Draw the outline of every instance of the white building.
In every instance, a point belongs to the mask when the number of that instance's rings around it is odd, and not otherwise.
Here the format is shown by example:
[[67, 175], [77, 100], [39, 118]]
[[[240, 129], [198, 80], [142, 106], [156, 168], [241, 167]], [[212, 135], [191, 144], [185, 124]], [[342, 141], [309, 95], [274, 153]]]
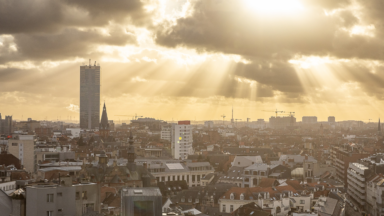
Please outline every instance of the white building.
[[[182, 163], [178, 162], [157, 161], [153, 160], [155, 161], [150, 161], [147, 165], [148, 170], [157, 180], [159, 182], [177, 181], [184, 180], [186, 181], [189, 187], [202, 186], [203, 184], [203, 178], [207, 175], [215, 171], [213, 167], [207, 162]], [[139, 164], [141, 162], [136, 162]]]
[[183, 159], [181, 160], [187, 159], [188, 155], [193, 154], [193, 151], [192, 142], [193, 144], [192, 126], [189, 121], [179, 121], [177, 125], [172, 125], [171, 136], [172, 156], [176, 159]]
[[170, 142], [171, 140], [171, 135], [172, 125], [168, 124], [170, 125], [166, 125], [162, 126], [161, 134], [161, 138], [162, 140], [166, 140]]
[[347, 178], [348, 188], [347, 192], [350, 198], [351, 198], [362, 207], [365, 206], [366, 198], [366, 178], [368, 175], [370, 171], [368, 167], [362, 164], [358, 163], [350, 163], [348, 169], [347, 174]]
[[68, 137], [72, 138], [78, 138], [80, 137], [81, 129], [79, 128], [68, 128], [65, 130], [70, 131], [71, 135], [71, 136]]

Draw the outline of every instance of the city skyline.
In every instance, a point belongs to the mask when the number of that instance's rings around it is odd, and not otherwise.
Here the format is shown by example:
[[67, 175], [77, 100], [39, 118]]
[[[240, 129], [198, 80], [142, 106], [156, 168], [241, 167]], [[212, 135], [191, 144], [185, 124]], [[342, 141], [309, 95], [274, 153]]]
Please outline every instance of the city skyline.
[[[267, 2], [244, 0], [238, 1], [230, 0], [223, 2], [210, 0], [144, 1], [135, 0], [128, 3], [110, 4], [102, 2], [82, 1], [69, 1], [65, 2], [40, 0], [26, 2], [2, 1], [1, 5], [7, 4], [7, 10], [1, 12], [0, 20], [13, 20], [0, 23], [0, 108], [3, 115], [12, 115], [14, 119], [25, 120], [29, 117], [36, 119], [64, 119], [68, 116], [79, 116], [79, 84], [78, 67], [88, 63], [88, 58], [101, 63], [105, 72], [101, 77], [100, 101], [104, 101], [109, 105], [110, 119], [118, 120], [117, 115], [138, 115], [163, 119], [220, 120], [223, 114], [229, 116], [232, 105], [238, 118], [267, 119], [272, 115], [261, 110], [283, 110], [287, 112], [295, 112], [297, 117], [306, 116], [317, 116], [320, 120], [334, 115], [338, 121], [352, 119], [366, 122], [384, 116], [383, 105], [384, 81], [381, 49], [384, 45], [380, 39], [384, 32], [380, 24], [382, 18], [376, 14], [382, 6], [376, 1], [337, 1], [275, 0]], [[22, 16], [32, 18], [23, 20]]]

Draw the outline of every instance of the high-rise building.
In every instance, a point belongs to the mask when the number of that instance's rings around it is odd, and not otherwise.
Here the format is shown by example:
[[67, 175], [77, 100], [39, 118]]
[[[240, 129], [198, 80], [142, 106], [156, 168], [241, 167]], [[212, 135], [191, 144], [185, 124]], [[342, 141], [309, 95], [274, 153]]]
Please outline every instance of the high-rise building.
[[5, 117], [3, 120], [0, 112], [0, 134], [9, 135], [13, 134], [12, 133], [12, 129], [13, 125], [12, 124], [12, 116], [5, 116]]
[[328, 123], [335, 123], [335, 117], [333, 116], [329, 116], [328, 119]]
[[83, 129], [94, 129], [99, 127], [100, 109], [100, 66], [96, 66], [96, 61], [94, 66], [90, 64], [85, 66], [80, 66], [80, 127]]
[[179, 121], [177, 125], [172, 125], [171, 136], [172, 154], [173, 158], [178, 159], [185, 159], [187, 158], [189, 154], [193, 154], [193, 150], [192, 146], [193, 140], [192, 129], [192, 125], [190, 125], [190, 121]]

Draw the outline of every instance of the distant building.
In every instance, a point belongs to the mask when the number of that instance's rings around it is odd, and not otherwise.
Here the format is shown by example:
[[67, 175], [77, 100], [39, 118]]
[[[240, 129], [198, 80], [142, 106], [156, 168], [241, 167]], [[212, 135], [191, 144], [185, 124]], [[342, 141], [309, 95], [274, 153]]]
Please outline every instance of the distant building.
[[80, 66], [80, 128], [85, 129], [95, 129], [99, 127], [100, 109], [100, 66], [88, 64], [90, 65]]
[[302, 123], [307, 124], [316, 124], [317, 122], [317, 117], [315, 116], [303, 116], [302, 119]]
[[212, 121], [205, 121], [204, 124], [205, 127], [209, 128], [213, 128], [214, 124], [214, 122]]
[[21, 130], [27, 132], [35, 132], [36, 129], [40, 127], [41, 127], [40, 122], [40, 121], [33, 120], [30, 118], [28, 118], [28, 121], [21, 121], [16, 124], [16, 128], [19, 130]]
[[34, 136], [32, 135], [19, 135], [15, 137], [12, 137], [14, 138], [8, 140], [8, 152], [12, 154], [20, 160], [20, 162], [28, 172], [31, 172], [36, 173], [37, 171], [37, 158], [35, 152], [35, 143]]
[[279, 128], [283, 128], [291, 126], [294, 126], [296, 122], [296, 118], [292, 116], [286, 117], [277, 117], [271, 116], [269, 120], [269, 125], [270, 127], [275, 129]]
[[154, 131], [160, 131], [162, 130], [162, 126], [167, 124], [166, 122], [162, 120], [158, 120], [154, 118], [150, 118], [146, 117], [144, 118], [139, 118], [135, 120], [131, 120], [132, 126], [139, 127], [143, 126], [147, 126], [149, 130]]
[[162, 195], [159, 188], [123, 188], [121, 195], [121, 216], [162, 216]]
[[13, 127], [12, 122], [12, 116], [5, 116], [5, 120], [4, 118], [3, 120], [0, 112], [0, 134], [9, 135], [11, 135], [13, 131], [12, 130]]
[[328, 119], [328, 123], [335, 123], [335, 117], [333, 116], [329, 116]]
[[178, 159], [187, 159], [188, 155], [193, 153], [192, 142], [193, 144], [192, 126], [189, 121], [179, 121], [177, 125], [172, 125], [171, 136], [172, 154], [173, 158]]

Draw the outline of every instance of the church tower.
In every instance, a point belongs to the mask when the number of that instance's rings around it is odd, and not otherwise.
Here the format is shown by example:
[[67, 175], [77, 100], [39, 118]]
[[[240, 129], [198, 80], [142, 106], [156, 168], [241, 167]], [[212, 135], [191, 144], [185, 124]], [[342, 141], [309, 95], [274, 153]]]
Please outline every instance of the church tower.
[[109, 135], [110, 129], [108, 121], [107, 110], [106, 112], [106, 107], [105, 102], [104, 105], [101, 120], [99, 125], [99, 129], [100, 137], [103, 139], [108, 137]]

